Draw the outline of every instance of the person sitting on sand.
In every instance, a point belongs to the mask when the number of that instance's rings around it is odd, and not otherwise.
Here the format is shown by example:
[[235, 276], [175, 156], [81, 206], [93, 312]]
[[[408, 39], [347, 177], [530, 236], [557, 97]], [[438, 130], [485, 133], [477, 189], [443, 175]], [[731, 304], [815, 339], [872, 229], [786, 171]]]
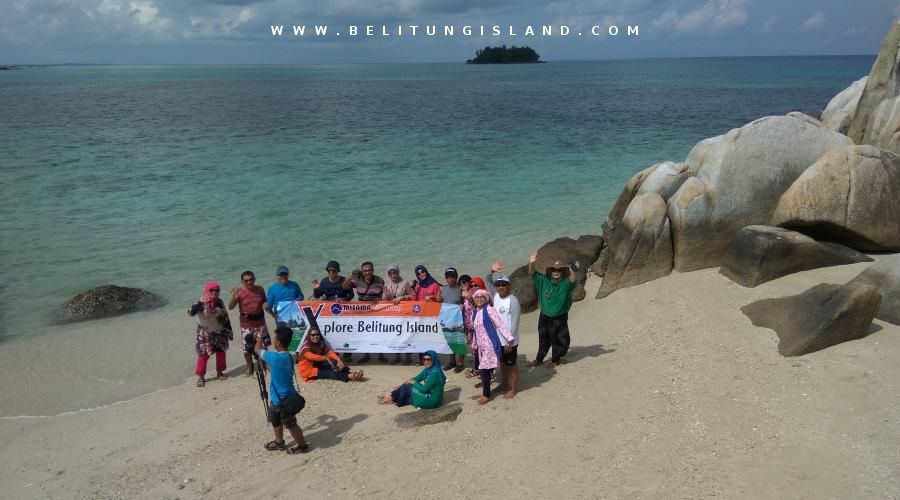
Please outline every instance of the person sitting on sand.
[[[486, 277], [488, 290], [492, 295], [492, 305], [500, 314], [503, 321], [515, 339], [511, 344], [511, 351], [504, 350], [500, 364], [501, 380], [500, 387], [509, 388], [504, 397], [511, 400], [517, 393], [518, 369], [517, 362], [519, 339], [518, 329], [521, 313], [520, 304], [516, 296], [510, 293], [510, 279], [507, 275], [498, 273], [505, 267], [504, 261], [498, 260], [492, 266]], [[501, 337], [501, 344], [506, 347], [505, 339]]]
[[352, 381], [361, 381], [363, 376], [362, 370], [352, 371], [330, 347], [322, 336], [318, 327], [312, 326], [307, 331], [306, 338], [298, 350], [299, 358], [297, 366], [297, 372], [300, 378], [306, 382], [311, 382], [315, 380], [327, 379], [338, 380], [345, 382]]
[[[389, 264], [386, 269], [389, 278], [385, 283], [382, 300], [391, 302], [396, 305], [403, 301], [412, 300], [414, 292], [411, 284], [400, 276], [399, 266], [396, 264]], [[391, 364], [395, 365], [401, 363], [401, 354], [397, 353]], [[411, 353], [406, 353], [404, 364], [408, 365], [412, 364]]]
[[[294, 358], [291, 353], [287, 352], [287, 347], [292, 340], [293, 332], [289, 326], [278, 326], [275, 331], [275, 338], [273, 344], [275, 351], [267, 351], [264, 346], [262, 337], [258, 338], [255, 346], [257, 355], [269, 368], [270, 375], [269, 392], [271, 403], [271, 416], [270, 421], [273, 427], [275, 439], [265, 444], [265, 449], [271, 451], [287, 449], [288, 454], [305, 453], [309, 450], [309, 445], [304, 438], [302, 430], [296, 420], [296, 413], [292, 413], [286, 404], [289, 399], [300, 399], [300, 407], [295, 411], [300, 411], [305, 404], [302, 398], [297, 392], [293, 379], [293, 371]], [[296, 446], [288, 448], [284, 439], [284, 427], [287, 427], [291, 435], [296, 440]]]
[[[481, 397], [476, 397], [480, 406], [490, 402], [491, 392], [490, 387], [492, 371], [499, 366], [499, 360], [503, 352], [512, 353], [512, 344], [515, 340], [495, 308], [489, 304], [490, 295], [487, 290], [479, 289], [472, 294], [474, 309], [472, 316], [472, 322], [475, 333], [473, 344], [478, 354], [479, 365], [478, 370], [481, 382], [482, 393]], [[500, 337], [506, 339], [506, 347], [502, 347]]]
[[244, 356], [247, 368], [245, 375], [249, 377], [254, 373], [252, 357], [256, 340], [261, 338], [265, 347], [271, 346], [271, 339], [267, 327], [264, 312], [268, 307], [265, 290], [261, 286], [255, 285], [255, 274], [250, 271], [246, 271], [241, 274], [242, 288], [231, 288], [231, 297], [227, 309], [233, 309], [239, 304], [241, 334], [242, 334]]
[[415, 407], [423, 409], [431, 409], [439, 407], [443, 401], [443, 395], [446, 379], [435, 351], [429, 350], [422, 354], [422, 361], [425, 368], [418, 374], [397, 387], [391, 393], [377, 397], [379, 404], [393, 404], [399, 407], [411, 404]]
[[[546, 367], [553, 368], [558, 366], [562, 357], [567, 353], [570, 343], [570, 335], [567, 323], [568, 312], [572, 304], [572, 294], [574, 290], [576, 277], [572, 266], [563, 264], [558, 260], [542, 274], [536, 272], [535, 267], [539, 252], [534, 251], [529, 258], [528, 274], [534, 279], [536, 293], [538, 297], [541, 311], [538, 324], [539, 346], [536, 358], [528, 363], [529, 368], [542, 364], [545, 357], [552, 346], [551, 362]], [[575, 267], [580, 266], [576, 260]], [[563, 279], [565, 273], [568, 279]]]
[[217, 281], [209, 281], [206, 285], [199, 301], [192, 305], [188, 312], [191, 317], [196, 316], [198, 321], [195, 346], [197, 357], [195, 373], [198, 377], [196, 387], [204, 387], [208, 360], [214, 353], [216, 358], [217, 380], [224, 381], [228, 377], [223, 373], [226, 369], [226, 352], [229, 346], [229, 341], [233, 339], [233, 332], [224, 302], [219, 298], [220, 287]]

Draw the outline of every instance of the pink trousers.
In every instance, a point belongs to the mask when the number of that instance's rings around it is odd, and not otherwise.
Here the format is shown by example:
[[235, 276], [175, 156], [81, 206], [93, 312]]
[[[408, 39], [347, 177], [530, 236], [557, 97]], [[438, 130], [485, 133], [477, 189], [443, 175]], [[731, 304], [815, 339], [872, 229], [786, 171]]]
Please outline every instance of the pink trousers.
[[[210, 357], [208, 354], [200, 354], [197, 358], [195, 373], [198, 377], [204, 377], [207, 369], [207, 363]], [[217, 372], [224, 372], [226, 369], [226, 352], [215, 352], [216, 360], [216, 368]]]

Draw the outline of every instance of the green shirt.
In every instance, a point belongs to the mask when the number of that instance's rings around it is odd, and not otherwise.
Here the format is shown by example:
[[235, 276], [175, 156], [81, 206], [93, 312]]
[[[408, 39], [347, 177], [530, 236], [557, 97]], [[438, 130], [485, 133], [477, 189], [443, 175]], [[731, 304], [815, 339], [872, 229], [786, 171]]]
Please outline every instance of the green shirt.
[[438, 373], [433, 371], [426, 377], [423, 376], [425, 369], [413, 378], [414, 383], [412, 389], [412, 405], [418, 408], [431, 409], [439, 407], [442, 404], [444, 385], [440, 383], [441, 378]]
[[572, 293], [575, 287], [574, 283], [563, 277], [555, 283], [543, 274], [535, 272], [531, 275], [535, 283], [535, 290], [538, 296], [542, 314], [548, 317], [557, 317], [567, 313], [572, 305]]

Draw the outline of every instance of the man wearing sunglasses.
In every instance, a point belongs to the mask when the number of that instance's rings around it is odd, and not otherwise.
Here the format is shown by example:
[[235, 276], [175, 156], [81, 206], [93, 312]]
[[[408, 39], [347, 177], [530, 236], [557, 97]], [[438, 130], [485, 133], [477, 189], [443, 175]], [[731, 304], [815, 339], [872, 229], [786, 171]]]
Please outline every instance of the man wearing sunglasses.
[[[541, 309], [538, 326], [539, 340], [539, 348], [535, 359], [528, 364], [529, 368], [542, 364], [548, 352], [552, 349], [551, 360], [547, 367], [554, 368], [558, 366], [562, 357], [567, 353], [570, 343], [570, 335], [567, 322], [569, 310], [572, 304], [572, 294], [575, 288], [576, 277], [571, 265], [564, 265], [561, 261], [556, 261], [548, 268], [544, 274], [537, 273], [535, 269], [538, 256], [538, 252], [534, 251], [529, 258], [528, 272], [534, 281]], [[576, 260], [574, 265], [577, 269], [579, 265]]]

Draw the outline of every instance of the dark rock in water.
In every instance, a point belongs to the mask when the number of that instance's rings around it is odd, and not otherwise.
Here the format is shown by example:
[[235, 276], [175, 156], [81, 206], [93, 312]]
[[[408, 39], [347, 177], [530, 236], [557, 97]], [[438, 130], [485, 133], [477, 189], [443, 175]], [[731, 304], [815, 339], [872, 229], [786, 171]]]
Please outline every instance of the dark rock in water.
[[454, 422], [461, 413], [463, 409], [462, 404], [455, 403], [434, 409], [420, 409], [417, 411], [399, 414], [395, 416], [395, 421], [400, 428], [411, 428], [420, 427], [445, 422]]
[[869, 267], [849, 283], [869, 285], [873, 286], [881, 293], [882, 301], [876, 317], [881, 320], [900, 325], [900, 253], [884, 257], [875, 264]]
[[0, 71], [5, 70], [12, 70], [12, 68], [6, 66], [0, 65]]
[[839, 244], [819, 242], [806, 235], [788, 229], [758, 225], [752, 225], [744, 228], [738, 232], [725, 255], [720, 273], [743, 287], [752, 287], [797, 272], [824, 267], [872, 261], [868, 256]]
[[131, 312], [154, 309], [165, 305], [166, 301], [159, 296], [141, 289], [121, 287], [113, 285], [104, 285], [80, 294], [65, 304], [56, 319], [61, 322], [69, 322], [96, 319], [119, 315]]
[[775, 330], [780, 340], [778, 349], [782, 356], [800, 356], [844, 342], [865, 337], [881, 301], [881, 294], [872, 286], [856, 284], [837, 285], [823, 283], [794, 296], [761, 300], [743, 307], [742, 311], [754, 325]]

